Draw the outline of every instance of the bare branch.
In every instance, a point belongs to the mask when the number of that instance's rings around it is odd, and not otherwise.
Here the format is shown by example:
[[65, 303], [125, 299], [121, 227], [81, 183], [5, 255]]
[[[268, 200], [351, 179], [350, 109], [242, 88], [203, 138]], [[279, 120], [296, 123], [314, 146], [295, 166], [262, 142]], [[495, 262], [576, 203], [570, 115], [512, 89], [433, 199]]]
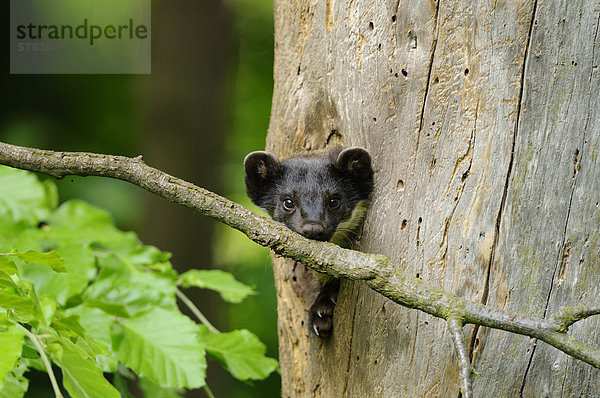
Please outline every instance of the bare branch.
[[461, 386], [462, 396], [465, 398], [472, 398], [471, 364], [466, 343], [465, 340], [463, 328], [463, 323], [458, 319], [451, 316], [447, 321], [449, 330], [450, 330], [454, 346], [457, 352], [459, 363], [461, 382]]
[[471, 323], [520, 334], [540, 339], [566, 353], [600, 369], [600, 350], [565, 334], [566, 328], [574, 322], [587, 316], [598, 314], [597, 308], [573, 307], [578, 310], [564, 310], [554, 318], [548, 319], [522, 316], [518, 314], [489, 308], [481, 304], [468, 301], [405, 273], [389, 259], [384, 256], [343, 249], [331, 243], [309, 240], [280, 224], [252, 212], [244, 207], [211, 192], [146, 165], [140, 157], [133, 158], [89, 153], [57, 152], [21, 147], [0, 143], [0, 164], [38, 172], [60, 178], [69, 175], [110, 177], [130, 182], [171, 201], [190, 208], [241, 231], [258, 244], [271, 248], [275, 253], [299, 261], [314, 270], [337, 277], [355, 280], [364, 280], [373, 289], [405, 307], [416, 309], [446, 320], [452, 317], [464, 324]]

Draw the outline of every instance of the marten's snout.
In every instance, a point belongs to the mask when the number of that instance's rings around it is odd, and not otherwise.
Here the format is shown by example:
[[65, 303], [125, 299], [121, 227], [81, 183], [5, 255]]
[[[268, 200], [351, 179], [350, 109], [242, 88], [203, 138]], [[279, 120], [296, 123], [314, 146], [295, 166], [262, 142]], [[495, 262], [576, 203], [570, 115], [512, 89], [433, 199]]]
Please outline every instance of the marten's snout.
[[316, 222], [311, 222], [303, 225], [300, 232], [302, 235], [310, 239], [317, 240], [327, 240], [328, 237], [326, 235], [324, 226], [320, 223]]

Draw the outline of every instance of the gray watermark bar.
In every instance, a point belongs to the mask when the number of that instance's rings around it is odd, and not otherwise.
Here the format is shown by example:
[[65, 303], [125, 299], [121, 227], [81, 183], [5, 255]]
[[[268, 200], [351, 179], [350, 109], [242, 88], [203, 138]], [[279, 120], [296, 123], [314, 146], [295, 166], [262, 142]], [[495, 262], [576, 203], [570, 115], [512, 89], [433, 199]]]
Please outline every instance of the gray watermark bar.
[[10, 74], [151, 74], [151, 0], [10, 0]]

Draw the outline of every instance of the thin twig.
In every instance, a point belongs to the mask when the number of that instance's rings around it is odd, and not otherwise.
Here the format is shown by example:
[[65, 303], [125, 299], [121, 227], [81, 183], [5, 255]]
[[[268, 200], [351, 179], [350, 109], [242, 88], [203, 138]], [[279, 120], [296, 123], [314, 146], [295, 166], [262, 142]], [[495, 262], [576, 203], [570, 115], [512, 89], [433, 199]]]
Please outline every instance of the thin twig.
[[466, 398], [471, 398], [472, 396], [471, 366], [467, 346], [465, 340], [463, 328], [463, 324], [457, 317], [450, 317], [447, 321], [449, 330], [450, 330], [454, 346], [457, 352], [460, 372], [462, 397]]
[[210, 323], [206, 317], [202, 313], [188, 297], [176, 287], [175, 292], [176, 295], [198, 319], [201, 323], [207, 327], [211, 332], [217, 334], [221, 332]]
[[215, 398], [214, 394], [213, 393], [209, 387], [208, 384], [206, 384], [202, 387], [209, 398]]
[[32, 333], [20, 324], [16, 322], [12, 322], [16, 325], [22, 329], [27, 336], [32, 342], [35, 346], [38, 351], [46, 369], [50, 379], [51, 384], [53, 388], [56, 398], [64, 398], [59, 387], [53, 371], [52, 366], [42, 346], [38, 336]]
[[573, 324], [578, 321], [585, 319], [591, 316], [600, 314], [600, 307], [595, 307], [576, 306], [572, 307], [565, 307], [561, 309], [558, 313], [554, 315], [554, 319], [557, 324], [557, 331], [563, 332], [567, 332], [568, 328]]

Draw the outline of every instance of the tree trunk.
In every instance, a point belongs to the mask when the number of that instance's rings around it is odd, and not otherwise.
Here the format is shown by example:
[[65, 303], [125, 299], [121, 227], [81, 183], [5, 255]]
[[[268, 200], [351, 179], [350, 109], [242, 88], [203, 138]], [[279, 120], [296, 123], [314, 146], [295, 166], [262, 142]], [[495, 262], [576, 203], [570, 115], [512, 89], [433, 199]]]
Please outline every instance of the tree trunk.
[[[600, 2], [596, 1], [367, 1], [276, 1], [275, 6], [275, 85], [267, 148], [280, 155], [341, 144], [365, 146], [373, 156], [376, 188], [361, 240], [361, 250], [387, 255], [407, 271], [460, 296], [498, 308], [542, 317], [563, 305], [598, 304], [600, 295], [600, 205], [600, 81], [598, 67], [600, 56]], [[314, 297], [312, 276], [301, 264], [275, 259], [277, 285], [283, 397], [459, 396], [459, 372], [454, 349], [444, 321], [398, 306], [360, 283], [343, 281], [336, 310], [334, 335], [326, 342], [308, 333], [306, 311]], [[473, 380], [474, 396], [600, 396], [600, 371], [536, 340], [505, 332], [470, 326], [467, 336], [475, 369], [481, 374]], [[600, 319], [596, 317], [578, 323], [571, 332], [592, 344], [600, 344]]]

